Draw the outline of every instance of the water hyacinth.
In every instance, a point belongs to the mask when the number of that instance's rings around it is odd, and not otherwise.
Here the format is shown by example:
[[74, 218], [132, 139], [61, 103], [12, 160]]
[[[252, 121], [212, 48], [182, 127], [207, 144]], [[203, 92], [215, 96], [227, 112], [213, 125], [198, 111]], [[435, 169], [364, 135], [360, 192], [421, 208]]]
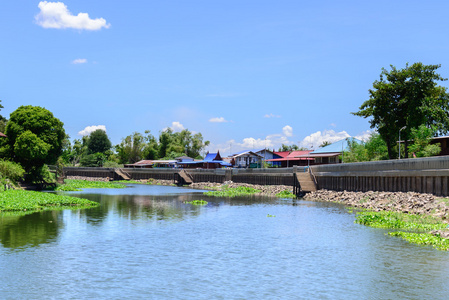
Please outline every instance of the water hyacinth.
[[358, 212], [356, 218], [356, 223], [372, 227], [379, 228], [389, 228], [393, 229], [414, 230], [432, 230], [443, 229], [448, 225], [443, 223], [439, 220], [430, 216], [407, 214], [398, 212], [384, 211], [375, 212], [371, 211]]
[[194, 200], [190, 201], [187, 201], [186, 203], [194, 205], [207, 205], [208, 203], [207, 201], [203, 200]]
[[297, 196], [290, 191], [286, 190], [283, 191], [276, 194], [276, 197], [281, 198], [289, 198], [293, 199]]
[[98, 203], [85, 199], [55, 194], [31, 191], [15, 190], [8, 190], [0, 193], [0, 212], [13, 211], [28, 211], [51, 210], [57, 208], [85, 208], [98, 206]]
[[66, 179], [64, 185], [60, 185], [54, 190], [59, 191], [80, 191], [81, 189], [88, 188], [127, 188], [124, 184], [112, 182], [96, 181], [92, 181], [73, 179]]
[[392, 236], [400, 237], [408, 242], [420, 245], [428, 245], [432, 246], [437, 249], [447, 251], [449, 250], [449, 240], [442, 237], [438, 235], [434, 235], [427, 233], [416, 233], [398, 231], [394, 232], [387, 233]]
[[229, 197], [229, 198], [241, 196], [247, 196], [262, 192], [260, 190], [249, 187], [245, 187], [241, 186], [242, 187], [238, 187], [232, 188], [224, 187], [220, 190], [204, 192], [204, 195], [210, 196], [221, 197]]

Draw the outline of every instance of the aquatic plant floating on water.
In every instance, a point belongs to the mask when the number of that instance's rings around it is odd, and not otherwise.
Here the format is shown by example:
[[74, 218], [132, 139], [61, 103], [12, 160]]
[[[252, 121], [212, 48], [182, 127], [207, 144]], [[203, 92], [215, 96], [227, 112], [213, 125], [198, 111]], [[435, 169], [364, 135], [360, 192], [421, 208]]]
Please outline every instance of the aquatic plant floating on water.
[[291, 192], [287, 190], [285, 190], [281, 192], [276, 194], [276, 197], [283, 198], [289, 198], [293, 199], [296, 198], [296, 195]]
[[194, 205], [207, 205], [208, 203], [207, 201], [203, 200], [194, 200], [190, 201], [186, 202], [186, 203]]
[[249, 187], [245, 187], [241, 186], [241, 187], [232, 188], [226, 187], [224, 187], [220, 190], [205, 192], [204, 191], [204, 195], [210, 196], [221, 197], [229, 197], [229, 198], [241, 196], [247, 196], [259, 193], [262, 191]]

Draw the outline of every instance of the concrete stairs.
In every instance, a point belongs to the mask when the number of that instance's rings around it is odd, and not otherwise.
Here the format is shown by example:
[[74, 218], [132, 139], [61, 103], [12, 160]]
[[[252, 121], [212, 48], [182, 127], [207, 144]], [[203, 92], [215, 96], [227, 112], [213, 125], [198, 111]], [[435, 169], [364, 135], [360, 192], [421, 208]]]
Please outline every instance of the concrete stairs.
[[123, 179], [121, 180], [131, 180], [131, 176], [128, 173], [121, 169], [116, 168], [115, 170], [114, 170], [117, 175]]
[[193, 182], [193, 177], [184, 170], [182, 170], [178, 172], [178, 184], [184, 185], [187, 184], [192, 184]]
[[300, 184], [302, 193], [303, 192], [309, 192], [316, 191], [317, 189], [316, 184], [312, 176], [313, 175], [308, 172], [305, 172], [301, 173], [297, 173], [295, 174], [298, 181]]

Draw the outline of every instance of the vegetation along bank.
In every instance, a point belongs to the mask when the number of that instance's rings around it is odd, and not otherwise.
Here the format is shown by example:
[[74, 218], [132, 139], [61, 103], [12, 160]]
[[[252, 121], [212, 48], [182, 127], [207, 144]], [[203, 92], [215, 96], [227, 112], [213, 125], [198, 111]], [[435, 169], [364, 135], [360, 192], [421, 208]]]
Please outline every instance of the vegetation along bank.
[[[449, 198], [442, 198], [429, 194], [423, 194], [412, 192], [357, 192], [320, 190], [308, 194], [303, 198], [306, 200], [335, 202], [344, 204], [350, 206], [358, 210], [356, 217], [356, 223], [377, 228], [384, 228], [392, 230], [388, 235], [399, 237], [414, 244], [429, 245], [441, 250], [449, 250], [449, 231], [448, 226], [449, 202]], [[352, 213], [352, 208], [348, 209]]]

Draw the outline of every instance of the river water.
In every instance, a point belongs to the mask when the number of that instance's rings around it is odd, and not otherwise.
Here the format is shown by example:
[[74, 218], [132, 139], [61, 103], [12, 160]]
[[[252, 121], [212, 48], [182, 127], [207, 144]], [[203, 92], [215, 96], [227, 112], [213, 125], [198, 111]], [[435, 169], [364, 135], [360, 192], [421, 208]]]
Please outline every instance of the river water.
[[[366, 227], [354, 223], [355, 216], [339, 204], [256, 197], [233, 199], [212, 198], [202, 195], [202, 191], [166, 186], [131, 185], [126, 189], [89, 189], [68, 194], [98, 201], [101, 206], [92, 209], [43, 212], [20, 216], [0, 215], [0, 299], [329, 299], [447, 299], [449, 294], [449, 254], [432, 248], [412, 245], [398, 238], [387, 236], [385, 230]], [[184, 202], [202, 198], [210, 203], [205, 206], [195, 206]]]

